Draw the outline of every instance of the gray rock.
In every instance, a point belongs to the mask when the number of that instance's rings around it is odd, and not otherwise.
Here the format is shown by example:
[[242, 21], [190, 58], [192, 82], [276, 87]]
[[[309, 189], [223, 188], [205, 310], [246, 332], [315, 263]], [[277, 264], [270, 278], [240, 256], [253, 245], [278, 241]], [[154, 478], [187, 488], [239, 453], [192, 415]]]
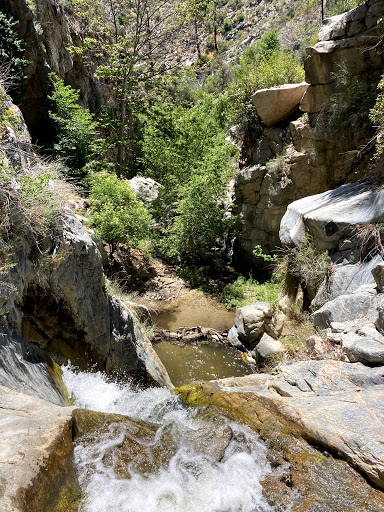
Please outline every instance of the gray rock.
[[349, 332], [341, 335], [342, 343], [342, 350], [347, 356], [350, 362], [360, 362], [370, 364], [384, 364], [384, 336], [372, 326], [367, 326], [356, 331], [358, 332]]
[[384, 292], [384, 262], [380, 261], [372, 270], [371, 269], [372, 275], [377, 285], [378, 289], [380, 292]]
[[365, 291], [361, 293], [356, 292], [356, 293], [349, 295], [343, 295], [338, 297], [333, 300], [328, 302], [323, 307], [311, 314], [310, 318], [314, 326], [321, 329], [325, 329], [331, 326], [331, 322], [344, 322], [354, 320], [357, 316], [361, 317], [365, 316], [373, 318], [375, 314], [375, 294]]
[[259, 302], [239, 308], [236, 311], [234, 324], [237, 330], [239, 339], [247, 346], [253, 348], [259, 340], [265, 331], [265, 323], [270, 323], [272, 318], [272, 312], [270, 304], [263, 302]]
[[355, 292], [359, 288], [364, 285], [374, 285], [375, 281], [372, 275], [373, 271], [378, 264], [383, 261], [382, 256], [378, 255], [368, 262], [359, 264], [338, 266], [332, 277], [330, 296], [330, 301], [341, 295], [348, 295]]
[[65, 390], [65, 386], [61, 381], [61, 370], [47, 355], [41, 348], [23, 339], [2, 334], [0, 337], [0, 385], [28, 395], [34, 396], [57, 405], [67, 405]]
[[40, 511], [49, 510], [68, 509], [79, 496], [80, 492], [72, 462], [72, 414], [73, 408], [56, 406], [35, 397], [31, 397], [0, 386], [0, 463], [0, 479], [2, 490], [0, 494], [0, 509], [4, 512]]
[[239, 338], [238, 332], [235, 326], [233, 326], [229, 331], [227, 337], [228, 343], [232, 346], [236, 347], [237, 348], [244, 348], [242, 343]]
[[159, 194], [159, 190], [161, 185], [152, 179], [139, 176], [136, 176], [129, 181], [133, 191], [138, 199], [146, 203], [150, 204], [157, 200]]
[[229, 393], [246, 393], [247, 397], [261, 397], [264, 404], [268, 405], [269, 409], [297, 427], [305, 436], [316, 444], [336, 453], [357, 468], [377, 487], [384, 489], [384, 456], [382, 426], [384, 419], [384, 403], [382, 399], [384, 391], [384, 367], [370, 368], [358, 363], [348, 363], [337, 361], [304, 361], [282, 364], [275, 375], [255, 374], [239, 378], [223, 379], [215, 382], [215, 386]]
[[306, 232], [310, 233], [316, 241], [317, 249], [321, 252], [328, 250], [340, 250], [339, 242], [351, 236], [358, 225], [384, 222], [384, 189], [370, 189], [364, 181], [354, 183], [341, 186], [337, 189], [301, 199], [290, 204], [281, 222], [279, 237], [283, 245], [299, 245], [302, 241]]
[[278, 340], [273, 338], [266, 333], [264, 333], [260, 341], [256, 346], [255, 350], [256, 354], [256, 358], [259, 359], [264, 360], [274, 355], [281, 354], [285, 352], [285, 348], [283, 344]]

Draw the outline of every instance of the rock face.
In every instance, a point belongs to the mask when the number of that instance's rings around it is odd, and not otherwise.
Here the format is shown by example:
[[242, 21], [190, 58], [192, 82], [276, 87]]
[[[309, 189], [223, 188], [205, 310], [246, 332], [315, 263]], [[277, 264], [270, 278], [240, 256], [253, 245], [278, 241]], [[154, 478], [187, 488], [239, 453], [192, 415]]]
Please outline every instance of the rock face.
[[54, 72], [68, 83], [81, 91], [80, 100], [83, 105], [95, 111], [103, 104], [110, 103], [112, 95], [105, 86], [94, 78], [92, 69], [86, 66], [80, 57], [72, 56], [68, 48], [73, 44], [78, 43], [82, 30], [81, 21], [73, 16], [69, 4], [47, 0], [38, 0], [32, 3], [21, 0], [6, 0], [4, 4], [7, 11], [19, 23], [16, 27], [20, 36], [27, 42], [27, 49], [26, 58], [31, 62], [26, 70], [27, 80], [22, 97], [18, 98], [22, 110], [33, 138], [41, 143], [49, 138], [51, 130], [47, 113], [48, 108], [46, 99], [49, 85], [48, 74]]
[[[264, 266], [264, 262], [252, 254], [255, 245], [260, 245], [266, 254], [282, 246], [278, 236], [279, 225], [288, 205], [296, 200], [333, 189], [348, 181], [353, 182], [365, 176], [369, 154], [357, 159], [351, 151], [364, 144], [371, 137], [371, 133], [365, 134], [361, 140], [352, 143], [347, 134], [323, 130], [319, 112], [328, 108], [332, 94], [337, 90], [333, 75], [342, 63], [351, 76], [366, 77], [367, 83], [372, 83], [380, 77], [384, 65], [382, 53], [376, 45], [382, 39], [383, 29], [376, 24], [384, 12], [383, 1], [369, 0], [366, 4], [342, 15], [324, 20], [319, 42], [314, 47], [307, 49], [308, 57], [305, 61], [305, 80], [309, 85], [300, 103], [301, 110], [309, 113], [309, 118], [293, 120], [289, 123], [281, 123], [278, 127], [268, 124], [269, 128], [257, 127], [252, 139], [245, 142], [241, 150], [240, 170], [235, 178], [235, 193], [241, 233], [235, 246], [234, 262], [240, 269], [247, 265], [252, 268]], [[271, 106], [266, 100], [261, 108], [268, 112]], [[276, 91], [272, 90], [269, 94], [271, 101]], [[268, 93], [263, 91], [261, 97], [268, 98]]]
[[[247, 421], [263, 435], [267, 437], [272, 434], [264, 424], [268, 422], [268, 414], [272, 416], [271, 421], [277, 422], [284, 421], [285, 431], [304, 438], [349, 461], [351, 465], [359, 470], [377, 487], [384, 489], [384, 452], [382, 440], [382, 424], [384, 417], [384, 409], [381, 397], [384, 390], [384, 375], [383, 368], [369, 368], [359, 363], [351, 364], [338, 361], [304, 361], [295, 363], [281, 365], [275, 375], [257, 374], [239, 378], [223, 379], [189, 389], [196, 403], [217, 405], [232, 412], [233, 417], [238, 415]], [[189, 396], [188, 385], [179, 389], [187, 401]]]
[[266, 126], [270, 127], [279, 123], [289, 118], [298, 108], [301, 100], [308, 87], [308, 83], [304, 82], [299, 84], [287, 84], [267, 89], [258, 90], [252, 97], [252, 101], [261, 119]]
[[0, 386], [0, 455], [2, 462], [0, 466], [0, 480], [1, 484], [0, 507], [3, 512], [14, 512], [25, 511], [38, 512], [43, 511], [48, 512], [62, 510], [75, 511], [75, 504], [80, 496], [80, 490], [72, 463], [72, 408], [59, 407]]

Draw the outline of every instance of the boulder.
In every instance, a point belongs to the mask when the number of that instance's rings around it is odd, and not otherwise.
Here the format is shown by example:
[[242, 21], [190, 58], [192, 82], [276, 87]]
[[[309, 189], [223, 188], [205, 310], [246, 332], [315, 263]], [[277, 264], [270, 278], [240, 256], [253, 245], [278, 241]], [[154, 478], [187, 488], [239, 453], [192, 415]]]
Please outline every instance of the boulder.
[[356, 332], [350, 332], [341, 334], [342, 345], [342, 349], [348, 358], [350, 362], [361, 362], [367, 364], [377, 364], [384, 365], [384, 337], [381, 333], [377, 331], [373, 325], [369, 325], [358, 329]]
[[38, 512], [54, 510], [75, 510], [75, 503], [80, 499], [80, 491], [72, 461], [73, 450], [72, 443], [72, 414], [73, 408], [56, 406], [35, 397], [31, 397], [7, 388], [0, 385], [0, 475], [1, 492], [0, 497], [0, 509], [4, 512]]
[[150, 204], [157, 200], [159, 194], [159, 190], [161, 185], [152, 179], [139, 176], [136, 176], [129, 181], [133, 191], [138, 199], [146, 203]]
[[[282, 420], [285, 436], [289, 432], [295, 436], [309, 440], [316, 446], [320, 446], [344, 459], [361, 472], [378, 488], [384, 489], [384, 455], [382, 429], [384, 417], [384, 407], [382, 398], [384, 390], [384, 367], [370, 368], [358, 363], [353, 364], [339, 361], [301, 361], [281, 365], [273, 375], [261, 374], [254, 374], [243, 377], [224, 379], [193, 387], [189, 391], [187, 386], [180, 390], [188, 402], [188, 394], [197, 403], [217, 405], [229, 411], [232, 418], [240, 417], [261, 433], [262, 437], [270, 440], [271, 432]], [[363, 510], [365, 505], [351, 505], [344, 510]], [[343, 510], [343, 507], [331, 505], [318, 510]], [[374, 501], [373, 507], [378, 506], [380, 510], [384, 510], [384, 501]], [[284, 435], [276, 438], [283, 444]]]
[[[353, 236], [357, 226], [384, 222], [384, 189], [371, 189], [364, 179], [355, 183], [343, 185], [336, 189], [301, 199], [290, 204], [281, 222], [279, 235], [281, 242], [285, 245], [299, 245], [302, 241], [306, 232], [310, 233], [316, 242], [317, 249], [321, 252], [328, 250], [336, 251], [340, 249], [344, 240]], [[359, 246], [359, 241], [355, 238], [355, 246]]]
[[281, 122], [289, 118], [298, 108], [301, 100], [309, 84], [303, 82], [299, 84], [287, 84], [262, 90], [256, 91], [252, 97], [252, 101], [262, 121], [268, 126], [272, 126]]
[[369, 261], [352, 265], [338, 265], [333, 273], [331, 280], [331, 287], [329, 300], [332, 300], [341, 295], [348, 295], [353, 293], [362, 286], [371, 284], [374, 289], [375, 281], [373, 275], [372, 275], [375, 268], [380, 264], [384, 265], [381, 255], [377, 255]]
[[371, 270], [373, 278], [376, 283], [379, 292], [383, 293], [384, 291], [384, 262], [382, 261], [376, 263], [378, 264]]
[[234, 324], [237, 331], [239, 340], [245, 345], [250, 348], [253, 348], [261, 338], [266, 329], [266, 324], [271, 324], [273, 313], [270, 304], [262, 301], [236, 309]]
[[266, 333], [264, 333], [260, 341], [256, 346], [255, 351], [256, 355], [256, 359], [258, 359], [263, 361], [271, 357], [271, 356], [283, 354], [285, 352], [285, 348], [283, 344], [278, 340], [273, 338]]
[[323, 41], [334, 40], [355, 35], [365, 30], [366, 29], [365, 22], [365, 17], [367, 16], [368, 8], [368, 4], [363, 4], [345, 13], [323, 20], [321, 29], [318, 38], [319, 41]]

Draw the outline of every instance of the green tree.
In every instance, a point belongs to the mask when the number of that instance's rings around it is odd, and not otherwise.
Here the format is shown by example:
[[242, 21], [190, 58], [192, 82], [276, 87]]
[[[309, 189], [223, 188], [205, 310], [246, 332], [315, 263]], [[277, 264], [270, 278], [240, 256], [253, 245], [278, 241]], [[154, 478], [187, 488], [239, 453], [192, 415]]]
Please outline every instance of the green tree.
[[109, 174], [105, 172], [93, 174], [90, 180], [90, 195], [89, 200], [91, 208], [91, 224], [97, 235], [111, 245], [113, 251], [116, 243], [120, 242], [128, 244], [133, 247], [137, 247], [150, 236], [150, 216], [143, 203], [137, 200], [128, 181], [113, 174]]
[[116, 171], [118, 176], [127, 175], [131, 172], [134, 164], [134, 146], [136, 117], [147, 81], [167, 71], [166, 56], [171, 46], [175, 44], [180, 27], [184, 22], [172, 0], [96, 0], [92, 2], [85, 0], [74, 0], [75, 12], [84, 19], [86, 26], [82, 43], [75, 51], [92, 58], [92, 63], [96, 62], [96, 76], [112, 85], [116, 102], [116, 129], [113, 135], [116, 149]]
[[48, 113], [53, 122], [56, 129], [56, 141], [54, 145], [54, 149], [57, 155], [63, 158], [71, 168], [74, 174], [84, 174], [84, 167], [94, 153], [100, 149], [98, 134], [98, 125], [90, 111], [81, 107], [78, 103], [79, 97], [79, 92], [75, 90], [70, 86], [65, 86], [63, 80], [53, 73], [50, 76], [52, 87], [52, 94], [48, 97], [51, 102], [52, 108]]
[[13, 21], [7, 17], [4, 13], [0, 12], [0, 64], [7, 73], [8, 77], [3, 77], [5, 81], [10, 80], [13, 82], [17, 82], [21, 78], [24, 68], [29, 64], [28, 60], [24, 59], [24, 54], [26, 47], [25, 42], [18, 37], [15, 27], [18, 23], [17, 21]]

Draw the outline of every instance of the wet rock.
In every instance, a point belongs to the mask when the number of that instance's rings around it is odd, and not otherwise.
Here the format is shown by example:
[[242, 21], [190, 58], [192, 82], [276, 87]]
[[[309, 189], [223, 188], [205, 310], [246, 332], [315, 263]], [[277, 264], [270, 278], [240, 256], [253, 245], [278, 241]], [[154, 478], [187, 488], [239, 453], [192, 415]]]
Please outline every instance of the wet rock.
[[299, 84], [287, 84], [262, 90], [256, 91], [252, 97], [252, 101], [262, 121], [268, 126], [272, 126], [288, 118], [296, 111], [305, 92], [308, 87], [307, 83], [304, 82]]
[[[268, 457], [275, 470], [262, 484], [271, 504], [280, 504], [283, 495], [284, 505], [291, 502], [292, 510], [307, 512], [335, 512], [367, 509], [377, 512], [384, 510], [384, 498], [381, 492], [373, 489], [362, 477], [344, 462], [333, 458], [329, 453], [318, 451], [309, 445], [308, 440], [346, 458], [345, 448], [351, 455], [350, 463], [361, 471], [364, 464], [365, 474], [372, 469], [372, 476], [380, 475], [382, 454], [379, 423], [374, 420], [373, 437], [367, 442], [367, 432], [372, 423], [369, 411], [372, 404], [365, 404], [365, 388], [354, 388], [352, 374], [356, 376], [357, 385], [383, 381], [383, 375], [374, 370], [375, 378], [364, 378], [367, 369], [362, 366], [336, 362], [311, 362], [307, 368], [302, 367], [296, 376], [295, 366], [291, 365], [286, 377], [290, 382], [285, 394], [275, 391], [274, 384], [278, 380], [286, 380], [283, 376], [254, 375], [241, 378], [223, 380], [184, 386], [177, 390], [189, 405], [204, 405], [215, 410], [218, 406], [232, 419], [249, 425], [268, 441]], [[355, 367], [356, 371], [347, 373], [340, 383], [340, 388], [345, 388], [345, 392], [326, 391], [328, 387], [335, 389], [335, 375], [344, 375], [341, 364]], [[353, 399], [358, 399], [361, 392], [361, 415], [357, 415]], [[332, 425], [325, 436], [324, 425], [329, 419]], [[345, 417], [335, 412], [340, 401]], [[331, 378], [327, 377], [332, 367], [335, 373]], [[376, 400], [382, 389], [382, 383], [376, 395]], [[312, 390], [305, 380], [308, 376]], [[328, 398], [328, 409], [323, 407]], [[383, 408], [379, 405], [379, 416]], [[350, 394], [355, 389], [356, 396]], [[360, 464], [356, 462], [360, 455]], [[353, 442], [354, 437], [360, 441]], [[347, 413], [348, 406], [352, 410]]]
[[29, 395], [34, 396], [57, 405], [68, 405], [68, 394], [61, 377], [61, 369], [40, 347], [18, 337], [12, 337], [4, 334], [0, 336], [0, 384], [16, 391]]
[[80, 497], [80, 490], [72, 463], [72, 408], [55, 406], [37, 398], [25, 395], [1, 386], [0, 391], [0, 457], [2, 461], [0, 468], [0, 481], [2, 485], [2, 492], [0, 496], [0, 509], [5, 512], [34, 512], [66, 510], [74, 511]]
[[[228, 411], [231, 417], [246, 422], [268, 439], [275, 435], [270, 426], [279, 424], [285, 433], [297, 438], [303, 438], [336, 454], [347, 461], [361, 472], [377, 487], [384, 488], [384, 451], [382, 445], [382, 424], [384, 417], [384, 408], [381, 397], [384, 390], [384, 367], [370, 368], [358, 363], [353, 364], [337, 361], [304, 361], [281, 365], [274, 375], [258, 374], [237, 378], [224, 379], [189, 387], [185, 386], [179, 389], [188, 403], [219, 406]], [[361, 510], [356, 504], [351, 510]], [[339, 510], [331, 506], [328, 510]]]

